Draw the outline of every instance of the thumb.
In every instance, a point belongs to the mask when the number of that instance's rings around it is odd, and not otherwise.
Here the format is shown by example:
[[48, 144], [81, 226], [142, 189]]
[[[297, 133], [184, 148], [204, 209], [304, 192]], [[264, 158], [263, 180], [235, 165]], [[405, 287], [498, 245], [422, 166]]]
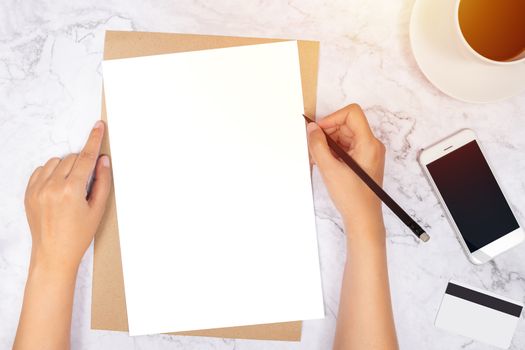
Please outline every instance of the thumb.
[[314, 161], [322, 172], [331, 168], [339, 166], [339, 161], [333, 156], [327, 143], [326, 137], [324, 133], [318, 125], [314, 122], [310, 122], [307, 126], [308, 142], [309, 150], [312, 157]]
[[88, 200], [91, 207], [98, 211], [102, 214], [105, 208], [105, 205], [110, 192], [111, 184], [111, 177], [110, 160], [107, 155], [103, 155], [98, 158], [95, 170], [95, 178], [90, 195]]

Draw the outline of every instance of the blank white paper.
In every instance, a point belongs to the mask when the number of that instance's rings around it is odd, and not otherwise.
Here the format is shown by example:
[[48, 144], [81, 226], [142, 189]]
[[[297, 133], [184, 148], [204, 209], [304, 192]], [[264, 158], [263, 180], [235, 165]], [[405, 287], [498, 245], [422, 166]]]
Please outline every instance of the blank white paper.
[[130, 335], [137, 335], [320, 318], [324, 316], [314, 212], [311, 187], [297, 43], [291, 41], [277, 43], [104, 61], [104, 81], [127, 309]]

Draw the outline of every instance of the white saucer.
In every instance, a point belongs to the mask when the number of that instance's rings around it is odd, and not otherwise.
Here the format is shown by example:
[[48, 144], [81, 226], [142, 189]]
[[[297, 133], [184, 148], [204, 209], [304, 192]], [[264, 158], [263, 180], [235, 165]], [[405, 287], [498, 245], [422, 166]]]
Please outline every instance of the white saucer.
[[412, 11], [410, 23], [410, 40], [413, 54], [421, 70], [431, 83], [444, 93], [459, 100], [482, 103], [496, 101], [516, 95], [525, 90], [525, 62], [507, 65], [502, 65], [486, 63], [476, 57], [463, 46], [455, 29], [455, 0], [416, 0]]

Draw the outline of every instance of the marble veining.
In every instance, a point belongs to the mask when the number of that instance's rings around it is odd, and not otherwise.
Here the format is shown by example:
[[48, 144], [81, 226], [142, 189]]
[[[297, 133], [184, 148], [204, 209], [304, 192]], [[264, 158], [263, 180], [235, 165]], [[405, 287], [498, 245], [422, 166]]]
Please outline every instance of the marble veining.
[[[468, 127], [476, 130], [516, 212], [525, 223], [525, 159], [525, 94], [501, 102], [479, 105], [456, 101], [441, 93], [429, 83], [418, 69], [410, 50], [407, 25], [414, 0], [392, 1], [388, 0], [280, 1], [258, 0], [208, 2], [200, 0], [93, 0], [82, 2], [59, 0], [3, 0], [0, 4], [0, 349], [10, 349], [16, 329], [30, 253], [30, 238], [23, 207], [23, 196], [28, 177], [35, 167], [51, 157], [79, 150], [91, 126], [99, 116], [102, 77], [101, 62], [105, 30], [131, 30], [310, 39], [321, 41], [317, 116], [323, 116], [351, 102], [359, 102], [365, 109], [375, 133], [388, 147], [384, 186], [402, 205], [419, 218], [432, 237], [430, 243], [422, 244], [385, 208], [385, 215], [393, 305], [401, 349], [493, 349], [488, 346], [436, 329], [433, 322], [448, 279], [454, 278], [525, 302], [525, 244], [482, 266], [474, 266], [468, 262], [417, 162], [419, 149], [461, 128]], [[345, 239], [340, 218], [330, 201], [319, 175], [314, 168], [313, 178], [326, 318], [304, 322], [302, 342], [297, 343], [166, 336], [128, 337], [125, 333], [89, 330], [92, 250], [88, 251], [80, 269], [77, 283], [72, 332], [72, 349], [329, 349], [333, 339], [338, 305], [340, 282], [345, 256]], [[525, 321], [522, 316], [511, 349], [525, 349]]]

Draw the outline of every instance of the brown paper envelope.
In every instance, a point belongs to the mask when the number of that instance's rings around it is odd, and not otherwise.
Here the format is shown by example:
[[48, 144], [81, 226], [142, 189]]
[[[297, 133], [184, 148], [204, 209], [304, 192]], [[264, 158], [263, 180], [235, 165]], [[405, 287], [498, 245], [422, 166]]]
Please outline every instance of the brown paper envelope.
[[[106, 211], [95, 238], [94, 253], [91, 329], [122, 331], [128, 331], [127, 315], [116, 211], [114, 190], [112, 189], [109, 198]], [[105, 39], [104, 60], [170, 53], [257, 44], [281, 41], [281, 39], [271, 39], [180, 34], [107, 31]], [[302, 321], [289, 322], [191, 331], [169, 334], [250, 339], [300, 341]], [[298, 41], [305, 113], [310, 116], [315, 116], [319, 43], [312, 41]], [[107, 134], [101, 149], [102, 153], [111, 154]], [[103, 95], [101, 118], [106, 122], [106, 113], [104, 97]]]

